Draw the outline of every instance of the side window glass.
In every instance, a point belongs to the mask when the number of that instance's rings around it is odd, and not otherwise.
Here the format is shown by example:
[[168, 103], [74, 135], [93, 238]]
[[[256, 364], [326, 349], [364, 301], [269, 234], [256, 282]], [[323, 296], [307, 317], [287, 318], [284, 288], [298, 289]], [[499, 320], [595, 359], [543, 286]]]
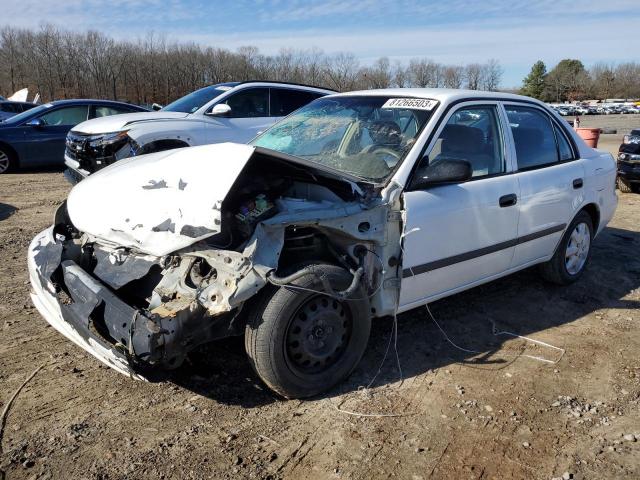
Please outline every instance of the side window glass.
[[241, 91], [227, 99], [225, 103], [231, 107], [230, 118], [243, 118], [268, 117], [269, 92], [269, 88], [256, 88]]
[[571, 147], [565, 135], [558, 126], [554, 124], [554, 128], [558, 145], [558, 150], [561, 161], [571, 160], [575, 158]]
[[551, 121], [547, 115], [535, 108], [505, 105], [515, 145], [518, 167], [521, 170], [552, 164], [558, 162], [558, 153]]
[[48, 126], [68, 125], [76, 125], [86, 120], [87, 120], [87, 106], [77, 106], [71, 107], [61, 108], [43, 115], [39, 118]]
[[466, 160], [472, 165], [473, 177], [478, 177], [506, 172], [503, 151], [503, 144], [496, 109], [492, 106], [483, 106], [481, 107], [465, 107], [455, 112], [449, 119], [436, 141], [429, 155], [429, 162], [433, 163], [443, 160]]
[[271, 88], [271, 116], [276, 117], [283, 117], [304, 106], [322, 95], [317, 94], [300, 90]]
[[132, 111], [119, 108], [108, 107], [106, 106], [97, 105], [95, 108], [95, 118], [105, 117], [108, 116], [127, 113], [131, 113]]

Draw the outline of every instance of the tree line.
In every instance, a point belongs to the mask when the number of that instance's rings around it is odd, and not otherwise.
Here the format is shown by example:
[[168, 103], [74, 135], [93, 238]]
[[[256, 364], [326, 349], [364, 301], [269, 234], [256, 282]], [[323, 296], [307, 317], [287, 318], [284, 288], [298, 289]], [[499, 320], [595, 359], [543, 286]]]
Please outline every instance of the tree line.
[[630, 62], [615, 64], [602, 62], [594, 64], [588, 71], [582, 62], [576, 59], [563, 59], [552, 70], [548, 72], [545, 64], [541, 59], [533, 65], [529, 74], [523, 81], [520, 93], [549, 102], [560, 102], [591, 99], [640, 99], [640, 63]]
[[496, 59], [464, 65], [446, 65], [424, 58], [414, 58], [405, 65], [382, 56], [371, 65], [362, 65], [354, 54], [347, 52], [328, 54], [317, 48], [307, 50], [283, 49], [276, 55], [263, 55], [256, 47], [248, 46], [234, 50], [191, 43], [168, 42], [164, 37], [152, 34], [135, 41], [119, 41], [97, 31], [71, 32], [48, 25], [36, 30], [20, 29], [6, 26], [0, 29], [0, 93], [6, 95], [27, 86], [31, 92], [39, 92], [43, 101], [68, 98], [100, 98], [121, 100], [139, 104], [167, 103], [198, 88], [216, 83], [257, 79], [311, 84], [341, 91], [394, 87], [442, 87], [497, 91], [504, 70]]

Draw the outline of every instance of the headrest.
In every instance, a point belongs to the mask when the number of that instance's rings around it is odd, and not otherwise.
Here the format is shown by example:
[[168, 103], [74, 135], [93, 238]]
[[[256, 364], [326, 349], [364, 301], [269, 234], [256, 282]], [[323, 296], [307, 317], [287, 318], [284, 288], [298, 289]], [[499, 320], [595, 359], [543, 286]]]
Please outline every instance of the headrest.
[[517, 151], [525, 148], [529, 149], [539, 147], [543, 144], [543, 135], [541, 130], [536, 128], [517, 127], [512, 130], [513, 135]]
[[446, 125], [441, 135], [442, 140], [441, 152], [473, 153], [483, 146], [484, 142], [484, 136], [482, 130], [478, 128], [461, 125]]

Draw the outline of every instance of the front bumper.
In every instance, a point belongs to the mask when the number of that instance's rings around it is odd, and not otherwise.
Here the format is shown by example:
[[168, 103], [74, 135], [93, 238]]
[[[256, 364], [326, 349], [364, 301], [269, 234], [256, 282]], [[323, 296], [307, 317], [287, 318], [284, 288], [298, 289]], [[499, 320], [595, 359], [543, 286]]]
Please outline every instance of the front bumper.
[[617, 163], [617, 172], [618, 176], [628, 182], [640, 182], [640, 162], [637, 161], [631, 162], [624, 161], [619, 159]]
[[51, 269], [59, 259], [59, 255], [62, 251], [61, 243], [57, 243], [53, 235], [53, 226], [37, 235], [30, 245], [28, 255], [28, 265], [31, 287], [31, 299], [41, 315], [59, 332], [80, 347], [108, 366], [123, 374], [138, 380], [146, 380], [145, 376], [140, 373], [132, 366], [126, 353], [110, 344], [91, 330], [88, 309], [96, 300], [102, 286], [94, 281], [75, 264], [66, 264], [65, 276], [77, 278], [79, 288], [85, 285], [84, 293], [86, 298], [67, 304], [61, 303], [57, 295], [54, 285], [47, 277], [53, 273]]
[[74, 185], [82, 180], [87, 177], [90, 173], [80, 167], [80, 163], [76, 160], [71, 158], [65, 153], [64, 158], [67, 169], [64, 173], [65, 177], [68, 181]]

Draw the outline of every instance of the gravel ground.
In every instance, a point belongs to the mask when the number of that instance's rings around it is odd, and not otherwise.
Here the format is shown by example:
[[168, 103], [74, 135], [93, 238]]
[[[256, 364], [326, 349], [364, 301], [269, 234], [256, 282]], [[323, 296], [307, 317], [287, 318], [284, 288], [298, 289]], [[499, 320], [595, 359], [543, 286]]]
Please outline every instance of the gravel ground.
[[[171, 382], [151, 384], [133, 381], [101, 365], [49, 327], [30, 303], [25, 261], [27, 245], [35, 233], [49, 225], [55, 208], [70, 190], [59, 172], [0, 175], [0, 409], [37, 366], [46, 364], [18, 395], [8, 414], [1, 445], [0, 470], [10, 479], [84, 478], [107, 479], [142, 478], [390, 478], [543, 478], [640, 478], [640, 258], [640, 195], [620, 194], [619, 208], [611, 224], [595, 241], [591, 266], [578, 284], [562, 288], [542, 283], [534, 268], [432, 304], [432, 311], [453, 342], [480, 355], [463, 352], [447, 342], [423, 308], [398, 317], [397, 362], [393, 350], [380, 369], [392, 324], [387, 320], [375, 321], [366, 356], [349, 380], [323, 397], [307, 401], [285, 401], [272, 394], [254, 375], [246, 358], [241, 339], [224, 340], [194, 354]], [[494, 324], [498, 329], [532, 337], [565, 351], [491, 333]], [[616, 150], [620, 135], [600, 145]], [[541, 362], [523, 355], [559, 360], [556, 364]], [[346, 412], [395, 416], [355, 416]], [[379, 372], [370, 389], [363, 388]]]

